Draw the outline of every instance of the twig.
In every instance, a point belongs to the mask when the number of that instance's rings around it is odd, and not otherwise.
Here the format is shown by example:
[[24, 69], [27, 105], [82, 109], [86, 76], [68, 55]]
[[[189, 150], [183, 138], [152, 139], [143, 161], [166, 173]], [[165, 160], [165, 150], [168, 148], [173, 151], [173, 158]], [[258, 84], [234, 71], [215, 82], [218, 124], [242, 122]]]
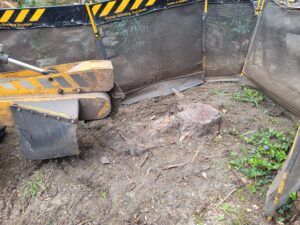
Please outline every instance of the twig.
[[145, 157], [139, 166], [139, 170], [141, 170], [141, 169], [149, 157], [149, 156], [148, 152]]
[[126, 178], [129, 180], [130, 184], [133, 183], [133, 182], [126, 173]]
[[215, 208], [216, 209], [224, 202], [236, 191], [239, 189], [235, 189], [231, 191], [224, 199], [219, 202]]
[[206, 156], [202, 159], [206, 160], [221, 156], [225, 156], [231, 153], [229, 152], [225, 152], [227, 153], [218, 154], [210, 156]]
[[87, 219], [82, 221], [78, 223], [76, 224], [78, 225], [82, 225], [86, 223], [88, 223], [93, 219]]
[[158, 145], [156, 146], [152, 146], [147, 148], [141, 149], [143, 150], [137, 150], [141, 153], [144, 153], [152, 150], [156, 148], [166, 147], [164, 146], [166, 145]]
[[167, 170], [180, 167], [181, 166], [183, 166], [187, 164], [186, 162], [184, 163], [171, 165], [164, 168], [161, 170]]
[[221, 116], [221, 119], [225, 122], [232, 128], [234, 128], [230, 122], [226, 119], [225, 118], [224, 116]]
[[157, 175], [153, 180], [153, 182], [157, 180], [160, 176], [161, 175], [161, 171], [159, 171], [159, 173]]
[[253, 134], [258, 131], [256, 130], [251, 130], [253, 131], [249, 131], [244, 133], [239, 136], [242, 136], [243, 137], [247, 135]]
[[199, 153], [199, 151], [198, 149], [195, 155], [194, 155], [191, 162], [194, 162]]
[[151, 170], [153, 170], [153, 167], [150, 167], [147, 171], [146, 175], [148, 176]]
[[118, 132], [122, 138], [126, 141], [129, 139], [124, 135], [124, 133], [123, 132], [119, 130]]

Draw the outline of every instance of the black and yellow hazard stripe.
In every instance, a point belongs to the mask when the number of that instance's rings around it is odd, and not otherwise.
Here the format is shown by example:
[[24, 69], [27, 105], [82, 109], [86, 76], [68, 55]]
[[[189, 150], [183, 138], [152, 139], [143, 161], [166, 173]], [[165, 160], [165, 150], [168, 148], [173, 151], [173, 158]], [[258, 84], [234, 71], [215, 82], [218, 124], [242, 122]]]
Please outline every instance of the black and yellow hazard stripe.
[[[91, 15], [88, 15], [86, 5], [81, 5], [58, 6], [52, 7], [32, 8], [16, 9], [0, 9], [0, 29], [18, 29], [42, 27], [57, 27], [68, 26], [85, 25], [90, 24]], [[141, 15], [159, 10], [167, 9], [172, 7], [181, 6], [197, 2], [204, 2], [204, 0], [107, 0], [100, 3], [89, 5], [95, 21], [96, 25], [131, 17]], [[226, 3], [226, 1], [231, 3], [236, 2], [248, 2], [251, 0], [207, 0], [211, 3]]]
[[[70, 5], [68, 6], [61, 6], [37, 8], [11, 9], [0, 9], [0, 29], [11, 29], [45, 27], [56, 27], [78, 25], [85, 25], [90, 24], [90, 17], [87, 12], [86, 5]], [[95, 19], [95, 23], [99, 25], [100, 24], [146, 13], [171, 7], [201, 1], [199, 0], [108, 0], [96, 4], [90, 5], [91, 11]]]
[[0, 23], [25, 23], [36, 22], [40, 20], [40, 19], [43, 15], [46, 9], [44, 8], [40, 8], [36, 9], [13, 9], [1, 10], [0, 13]]
[[104, 2], [93, 6], [92, 9], [94, 16], [105, 17], [111, 15], [111, 16], [116, 15], [123, 13], [128, 13], [134, 11], [134, 10], [145, 9], [148, 7], [152, 7], [155, 3], [159, 2], [159, 0], [111, 0], [113, 1]]

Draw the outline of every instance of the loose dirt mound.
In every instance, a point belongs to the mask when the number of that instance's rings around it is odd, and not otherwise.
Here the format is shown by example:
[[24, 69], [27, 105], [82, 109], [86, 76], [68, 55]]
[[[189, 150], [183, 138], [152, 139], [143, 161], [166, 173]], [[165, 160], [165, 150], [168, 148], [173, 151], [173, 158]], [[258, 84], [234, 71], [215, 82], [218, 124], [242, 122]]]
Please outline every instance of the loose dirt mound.
[[[230, 152], [240, 148], [240, 140], [229, 132], [234, 128], [242, 133], [255, 130], [262, 127], [266, 128], [273, 127], [285, 131], [290, 130], [293, 124], [291, 120], [283, 114], [279, 107], [270, 102], [265, 109], [254, 107], [250, 104], [238, 103], [232, 100], [232, 94], [240, 87], [233, 83], [217, 83], [205, 85], [185, 92], [181, 95], [151, 100], [121, 108], [120, 114], [115, 118], [82, 125], [79, 132], [82, 155], [75, 157], [40, 162], [24, 160], [19, 156], [16, 131], [9, 128], [7, 137], [0, 146], [1, 154], [0, 186], [1, 190], [0, 213], [2, 224], [143, 224], [234, 224], [267, 224], [261, 214], [263, 200], [249, 195], [244, 185], [242, 176], [229, 168]], [[196, 129], [200, 127], [191, 123], [194, 116], [190, 114], [190, 120], [184, 124], [178, 116], [200, 103], [210, 104], [222, 113], [222, 124], [218, 127], [217, 116], [213, 121], [211, 129]], [[216, 206], [234, 189], [238, 189], [225, 202], [231, 205], [236, 211], [233, 216]], [[264, 111], [274, 111], [280, 111], [276, 124], [271, 122], [270, 117]], [[186, 128], [181, 126], [190, 123]]]

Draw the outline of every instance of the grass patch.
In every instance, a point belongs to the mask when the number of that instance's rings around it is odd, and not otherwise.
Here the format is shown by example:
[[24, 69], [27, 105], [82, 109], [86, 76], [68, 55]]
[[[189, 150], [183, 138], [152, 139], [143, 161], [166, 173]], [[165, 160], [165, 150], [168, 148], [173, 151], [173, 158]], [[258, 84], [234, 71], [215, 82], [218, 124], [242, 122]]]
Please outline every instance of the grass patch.
[[281, 224], [285, 224], [290, 221], [293, 217], [294, 216], [292, 212], [294, 207], [294, 203], [297, 199], [297, 192], [295, 192], [290, 195], [288, 200], [287, 203], [282, 206], [276, 211], [278, 216], [278, 219], [277, 219]]
[[260, 130], [253, 134], [249, 136], [245, 135], [241, 135], [240, 138], [246, 144], [242, 148], [242, 156], [235, 152], [232, 153], [233, 160], [231, 161], [231, 165], [236, 169], [246, 174], [249, 179], [254, 179], [254, 185], [248, 187], [250, 193], [255, 193], [256, 189], [268, 184], [272, 181], [274, 176], [286, 158], [293, 142], [282, 132], [270, 129], [268, 130]]
[[45, 187], [44, 183], [44, 179], [42, 171], [38, 171], [33, 175], [32, 179], [29, 180], [21, 192], [21, 196], [23, 201], [28, 201], [33, 198], [37, 196]]
[[[236, 152], [232, 152], [231, 156], [232, 156], [231, 166], [245, 174], [250, 179], [254, 182], [251, 183], [245, 186], [250, 194], [254, 194], [258, 192], [262, 195], [265, 194], [266, 188], [273, 180], [277, 172], [281, 167], [287, 156], [292, 146], [292, 140], [282, 132], [270, 129], [266, 130], [262, 129], [249, 135], [241, 135], [240, 138], [244, 144], [241, 150], [242, 152], [242, 156]], [[294, 202], [297, 198], [297, 194], [293, 193], [290, 197], [288, 202], [279, 209], [277, 211], [278, 219], [277, 217], [278, 222], [284, 224], [292, 218], [292, 210], [294, 206]]]
[[246, 87], [244, 87], [240, 90], [236, 91], [233, 95], [233, 99], [238, 102], [241, 102], [250, 103], [257, 107], [264, 99], [263, 94], [259, 91], [252, 88]]
[[194, 217], [194, 221], [196, 225], [203, 225], [200, 214], [198, 213], [196, 213], [192, 216]]
[[99, 197], [103, 199], [107, 199], [108, 195], [108, 192], [102, 191], [99, 193]]
[[[234, 225], [248, 225], [252, 224], [248, 219], [249, 217], [245, 210], [238, 208], [233, 207], [232, 205], [228, 203], [224, 203], [221, 207], [222, 211], [233, 220], [231, 224]], [[222, 221], [225, 219], [224, 215], [222, 215], [217, 218], [219, 220], [217, 221]], [[221, 219], [223, 220], [220, 220]]]

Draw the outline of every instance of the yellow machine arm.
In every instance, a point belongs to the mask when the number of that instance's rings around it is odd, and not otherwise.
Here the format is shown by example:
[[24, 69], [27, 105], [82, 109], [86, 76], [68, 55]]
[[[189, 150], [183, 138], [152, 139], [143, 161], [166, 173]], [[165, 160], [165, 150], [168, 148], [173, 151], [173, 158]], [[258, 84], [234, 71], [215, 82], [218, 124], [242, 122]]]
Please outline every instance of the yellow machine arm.
[[[91, 61], [59, 65], [51, 67], [34, 69], [24, 66], [32, 70], [26, 70], [14, 72], [0, 73], [0, 125], [16, 125], [19, 132], [20, 140], [20, 149], [23, 155], [29, 159], [42, 159], [62, 157], [79, 154], [79, 149], [76, 136], [77, 124], [80, 120], [86, 121], [102, 119], [108, 116], [112, 112], [112, 100], [122, 98], [124, 94], [115, 87], [113, 73], [113, 69], [111, 61]], [[56, 71], [45, 76], [43, 71]]]

